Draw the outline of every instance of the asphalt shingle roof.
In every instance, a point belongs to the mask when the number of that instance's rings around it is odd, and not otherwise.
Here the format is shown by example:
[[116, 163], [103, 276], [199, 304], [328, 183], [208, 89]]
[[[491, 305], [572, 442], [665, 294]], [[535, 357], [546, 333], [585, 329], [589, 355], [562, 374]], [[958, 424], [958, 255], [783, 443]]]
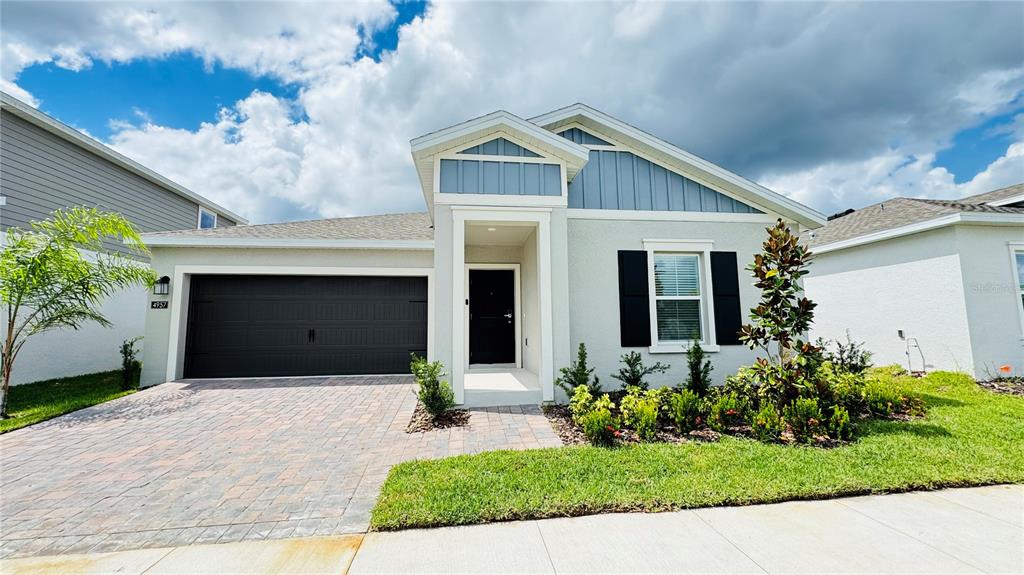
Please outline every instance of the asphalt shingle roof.
[[[957, 200], [937, 200], [910, 198], [895, 198], [854, 211], [847, 215], [830, 220], [821, 228], [804, 234], [811, 248], [845, 240], [959, 213], [989, 213], [1024, 214], [1024, 208], [991, 206], [984, 203], [1007, 197], [1011, 197], [1024, 191], [1024, 183], [1016, 186]], [[1006, 192], [1013, 189], [1017, 192]]]
[[340, 218], [334, 218], [269, 224], [232, 226], [207, 229], [195, 229], [145, 234], [145, 237], [173, 237], [243, 239], [255, 238], [262, 239], [328, 239], [379, 240], [433, 240], [433, 229], [429, 215], [425, 212], [393, 214]]

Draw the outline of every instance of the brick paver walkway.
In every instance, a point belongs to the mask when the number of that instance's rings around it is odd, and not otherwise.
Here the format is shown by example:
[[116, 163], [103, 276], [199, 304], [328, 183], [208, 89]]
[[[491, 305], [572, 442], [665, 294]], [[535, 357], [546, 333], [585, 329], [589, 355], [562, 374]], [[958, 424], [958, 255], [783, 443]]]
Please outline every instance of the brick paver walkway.
[[415, 405], [410, 377], [340, 377], [324, 378], [182, 382], [164, 384], [133, 395], [0, 436], [0, 557], [47, 555], [360, 532], [367, 529], [370, 510], [390, 467], [399, 461], [500, 449], [521, 449], [561, 445], [538, 406], [473, 410], [469, 427], [414, 434], [404, 433]]

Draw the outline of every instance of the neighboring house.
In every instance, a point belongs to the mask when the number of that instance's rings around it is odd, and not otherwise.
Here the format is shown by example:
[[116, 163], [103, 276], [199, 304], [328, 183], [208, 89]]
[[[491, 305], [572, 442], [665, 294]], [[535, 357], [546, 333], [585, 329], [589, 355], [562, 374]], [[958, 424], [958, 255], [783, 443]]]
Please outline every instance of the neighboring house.
[[896, 198], [833, 218], [825, 227], [806, 234], [815, 256], [804, 286], [808, 297], [818, 303], [813, 335], [845, 341], [847, 330], [854, 341], [865, 341], [877, 364], [900, 364], [914, 371], [957, 370], [982, 378], [998, 375], [1000, 367], [1009, 366], [1017, 376], [1024, 374], [1024, 183], [959, 200], [935, 200]]
[[[224, 227], [247, 222], [241, 217], [134, 162], [97, 141], [0, 91], [0, 232], [12, 227], [27, 228], [30, 222], [45, 219], [55, 210], [75, 206], [85, 206], [120, 212], [144, 232], [203, 227]], [[103, 307], [106, 316], [115, 325], [106, 328], [93, 324], [78, 330], [61, 330], [32, 337], [22, 348], [12, 372], [12, 379], [15, 384], [65, 376], [115, 369], [120, 365], [119, 346], [123, 340], [144, 334], [146, 290], [137, 288], [107, 300]]]
[[412, 140], [412, 157], [428, 208], [426, 213], [398, 214], [146, 235], [157, 274], [171, 277], [170, 292], [167, 309], [149, 309], [143, 384], [185, 378], [407, 373], [410, 353], [424, 354], [445, 364], [458, 403], [471, 406], [528, 403], [554, 399], [557, 369], [569, 365], [579, 342], [586, 342], [598, 374], [609, 388], [621, 354], [640, 350], [646, 361], [672, 363], [671, 372], [651, 379], [655, 385], [677, 384], [685, 378], [685, 348], [696, 339], [710, 352], [718, 381], [754, 359], [754, 353], [738, 343], [736, 332], [760, 296], [744, 267], [760, 249], [767, 228], [780, 217], [799, 230], [823, 225], [823, 215], [587, 106], [576, 104], [527, 121], [502, 110]]

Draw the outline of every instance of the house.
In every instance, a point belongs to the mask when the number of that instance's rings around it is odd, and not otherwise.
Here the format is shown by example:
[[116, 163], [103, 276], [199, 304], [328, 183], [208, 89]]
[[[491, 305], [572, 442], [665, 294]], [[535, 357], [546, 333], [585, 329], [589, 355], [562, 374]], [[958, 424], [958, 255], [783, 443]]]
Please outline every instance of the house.
[[754, 359], [753, 352], [738, 343], [736, 331], [760, 296], [743, 268], [760, 249], [767, 228], [780, 217], [798, 230], [816, 228], [825, 222], [821, 214], [592, 108], [576, 104], [527, 120], [501, 110], [413, 139], [412, 158], [427, 207], [425, 212], [147, 234], [156, 273], [170, 279], [170, 296], [152, 296], [147, 321], [143, 384], [186, 378], [408, 373], [409, 353], [424, 354], [445, 364], [458, 403], [469, 406], [534, 403], [554, 399], [556, 371], [572, 361], [578, 342], [586, 342], [596, 371], [607, 383], [623, 352], [640, 351], [646, 360], [673, 364], [654, 384], [677, 384], [685, 378], [685, 349], [696, 339], [710, 352], [718, 380]]
[[[25, 228], [32, 221], [46, 219], [54, 210], [75, 206], [88, 206], [121, 213], [143, 232], [195, 228], [220, 228], [247, 223], [245, 219], [129, 159], [99, 142], [5, 93], [0, 92], [0, 232], [12, 227]], [[115, 369], [120, 367], [119, 347], [123, 340], [142, 335], [145, 321], [146, 289], [136, 289], [108, 299], [103, 306], [103, 313], [114, 325], [108, 328], [93, 324], [78, 330], [53, 331], [31, 337], [20, 351], [12, 375], [13, 384]]]
[[815, 256], [805, 283], [806, 294], [818, 304], [813, 332], [817, 336], [845, 341], [847, 330], [853, 340], [865, 342], [878, 364], [900, 364], [914, 371], [951, 370], [967, 372], [979, 378], [992, 378], [1006, 365], [1016, 375], [1024, 374], [1024, 183], [958, 200], [896, 198], [834, 218], [821, 228], [806, 234]]

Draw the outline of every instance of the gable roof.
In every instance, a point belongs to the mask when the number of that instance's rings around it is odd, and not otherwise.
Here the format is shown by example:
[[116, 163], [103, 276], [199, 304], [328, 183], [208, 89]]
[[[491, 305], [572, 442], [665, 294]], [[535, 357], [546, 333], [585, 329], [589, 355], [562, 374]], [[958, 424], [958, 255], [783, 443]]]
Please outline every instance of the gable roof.
[[470, 144], [479, 139], [491, 135], [501, 136], [509, 135], [539, 150], [548, 156], [565, 162], [568, 179], [572, 179], [589, 159], [589, 150], [504, 110], [498, 111], [417, 137], [410, 141], [413, 158], [428, 207], [433, 205], [432, 191], [434, 176], [434, 157], [439, 153], [451, 151]]
[[427, 212], [406, 213], [324, 219], [256, 225], [242, 225], [220, 228], [159, 232], [144, 234], [143, 238], [148, 246], [181, 247], [194, 246], [225, 247], [356, 248], [433, 249], [433, 228]]
[[577, 103], [530, 119], [534, 123], [555, 133], [562, 127], [573, 123], [605, 133], [627, 145], [643, 152], [647, 155], [693, 179], [724, 191], [751, 205], [771, 211], [791, 219], [808, 228], [818, 228], [826, 222], [824, 215], [800, 203], [685, 151], [666, 141], [581, 103]]
[[10, 113], [96, 155], [165, 189], [218, 213], [239, 224], [245, 224], [249, 221], [240, 215], [200, 195], [136, 162], [94, 139], [0, 90], [0, 109]]
[[936, 200], [899, 197], [872, 205], [831, 220], [823, 227], [804, 234], [807, 243], [818, 254], [911, 234], [960, 223], [1024, 225], [1024, 208], [998, 206], [976, 202], [966, 202], [972, 198], [957, 200]]
[[968, 204], [986, 204], [999, 206], [1011, 203], [1015, 203], [1024, 201], [1024, 183], [1020, 183], [1011, 186], [963, 198], [958, 201]]

